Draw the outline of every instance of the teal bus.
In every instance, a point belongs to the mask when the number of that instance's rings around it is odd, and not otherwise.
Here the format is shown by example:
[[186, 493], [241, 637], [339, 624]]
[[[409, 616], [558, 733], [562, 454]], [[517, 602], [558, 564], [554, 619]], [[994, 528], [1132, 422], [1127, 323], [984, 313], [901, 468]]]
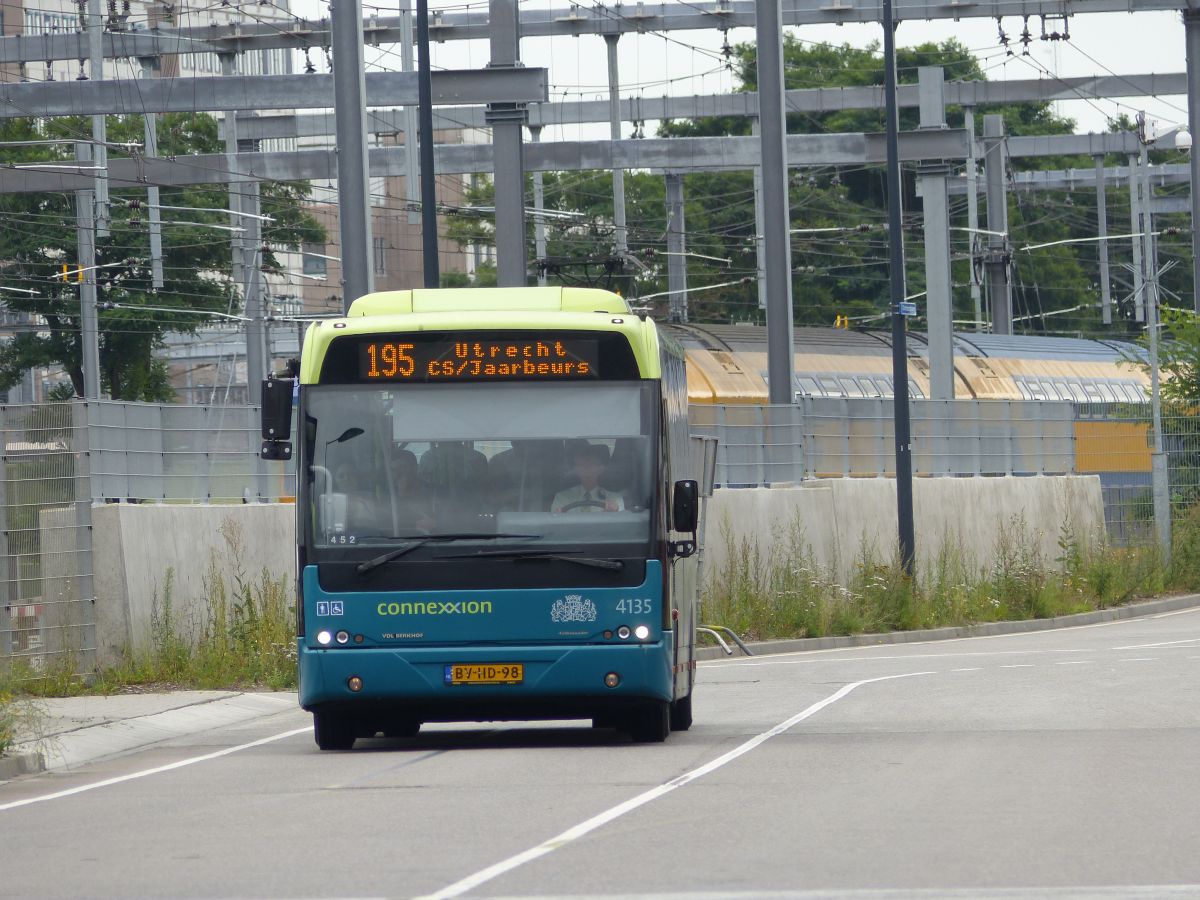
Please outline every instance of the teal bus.
[[696, 541], [700, 502], [688, 433], [685, 358], [679, 345], [616, 294], [596, 289], [553, 287], [379, 292], [355, 300], [346, 316], [313, 324], [288, 375], [264, 381], [262, 455], [273, 460], [291, 458], [291, 415], [296, 412], [299, 702], [314, 715], [315, 741], [322, 750], [350, 749], [357, 738], [414, 736], [426, 722], [579, 719], [626, 732], [637, 742], [659, 741], [691, 725], [697, 602]]

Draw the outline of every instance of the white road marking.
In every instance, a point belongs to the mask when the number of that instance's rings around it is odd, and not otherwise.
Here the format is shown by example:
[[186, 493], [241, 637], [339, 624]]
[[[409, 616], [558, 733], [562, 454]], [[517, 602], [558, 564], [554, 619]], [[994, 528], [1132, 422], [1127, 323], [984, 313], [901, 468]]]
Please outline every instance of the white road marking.
[[1059, 655], [1097, 652], [1096, 648], [1043, 648], [1037, 649], [987, 651], [965, 651], [946, 653], [898, 654], [845, 657], [804, 657], [803, 653], [773, 654], [769, 657], [756, 657], [751, 659], [719, 660], [706, 661], [706, 668], [731, 668], [788, 665], [794, 666], [815, 663], [830, 663], [941, 659], [964, 657], [1016, 656], [1047, 654]]
[[[1176, 616], [1200, 611], [1200, 607], [1190, 607], [1184, 609], [1147, 616], [1146, 618], [1155, 619]], [[1129, 622], [1133, 620], [1125, 620]]]
[[959, 668], [951, 670], [954, 672], [966, 672], [981, 671], [983, 667], [968, 667], [966, 668]]
[[[1130, 645], [1111, 648], [1113, 650], [1122, 650], [1143, 649], [1167, 647], [1188, 644], [1193, 645], [1200, 641], [1200, 637], [1194, 637], [1194, 638], [1154, 643]], [[1188, 647], [1182, 647], [1179, 649], [1192, 649]]]
[[181, 768], [278, 741], [313, 731], [310, 725], [247, 743], [163, 765], [48, 794], [0, 804], [0, 812], [41, 802], [63, 798], [93, 790]]
[[857, 681], [844, 686], [829, 696], [717, 758], [701, 766], [619, 804], [535, 846], [472, 874], [436, 892], [422, 897], [417, 900], [443, 900], [459, 896], [525, 864], [566, 846], [600, 827], [724, 766], [754, 749], [771, 738], [784, 733], [797, 724], [836, 702], [863, 685], [902, 678], [936, 674], [935, 672], [912, 672]]
[[1150, 661], [1157, 661], [1158, 658], [1123, 658], [1116, 661], [1121, 662], [1127, 662]]
[[1055, 663], [1055, 665], [1065, 666], [1068, 665], [1082, 665], [1091, 664], [1095, 661], [1089, 660], [1074, 660], [1070, 661], [1060, 661]]
[[1030, 668], [1036, 666], [1033, 664], [1008, 664], [1004, 665], [1000, 665], [999, 668]]
[[[821, 661], [869, 661], [887, 659], [912, 659], [962, 655], [987, 655], [987, 653], [944, 653], [940, 654], [876, 655], [830, 659], [827, 655], [897, 646], [893, 644], [879, 644], [811, 650], [790, 651], [771, 655], [777, 662], [724, 659], [701, 661], [700, 666], [734, 666], [784, 664], [789, 662], [788, 657], [804, 657], [794, 660], [793, 664]], [[911, 647], [928, 646], [943, 646], [969, 642], [976, 643], [983, 641], [1051, 634], [1060, 631], [1074, 632], [1089, 629], [1132, 624], [1148, 620], [1197, 613], [1200, 609], [1200, 605], [1175, 611], [1117, 619], [1085, 625], [988, 635], [977, 635], [937, 640], [915, 641], [904, 644]], [[1086, 650], [1048, 649], [1013, 651], [990, 651], [997, 654], [1010, 653], [1035, 653], [1090, 652]]]

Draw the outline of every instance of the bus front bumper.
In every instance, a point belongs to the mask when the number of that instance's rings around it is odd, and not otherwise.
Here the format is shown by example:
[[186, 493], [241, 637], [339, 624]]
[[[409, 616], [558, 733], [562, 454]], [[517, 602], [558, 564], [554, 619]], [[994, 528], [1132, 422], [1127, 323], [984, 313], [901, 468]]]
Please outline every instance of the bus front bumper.
[[[476, 719], [587, 717], [644, 700], [670, 701], [674, 693], [669, 649], [673, 646], [673, 632], [667, 631], [659, 642], [632, 645], [532, 646], [438, 648], [341, 648], [317, 649], [299, 645], [299, 704], [310, 711], [383, 709], [399, 711], [423, 721], [456, 721]], [[446, 682], [447, 665], [489, 665], [521, 663], [525, 674], [520, 684], [453, 685]], [[616, 687], [607, 686], [605, 677], [615, 673], [619, 679]], [[352, 676], [360, 680], [360, 690], [350, 689]]]

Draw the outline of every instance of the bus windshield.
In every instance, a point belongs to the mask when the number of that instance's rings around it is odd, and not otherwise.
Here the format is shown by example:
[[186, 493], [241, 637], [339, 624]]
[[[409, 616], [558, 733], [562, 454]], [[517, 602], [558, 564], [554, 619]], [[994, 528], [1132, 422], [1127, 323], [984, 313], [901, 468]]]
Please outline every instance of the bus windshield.
[[305, 400], [306, 486], [314, 548], [388, 547], [434, 535], [425, 552], [447, 553], [446, 540], [457, 542], [500, 551], [586, 545], [603, 554], [648, 547], [651, 533], [656, 416], [652, 381], [602, 383], [438, 384], [381, 388], [376, 385], [308, 387]]

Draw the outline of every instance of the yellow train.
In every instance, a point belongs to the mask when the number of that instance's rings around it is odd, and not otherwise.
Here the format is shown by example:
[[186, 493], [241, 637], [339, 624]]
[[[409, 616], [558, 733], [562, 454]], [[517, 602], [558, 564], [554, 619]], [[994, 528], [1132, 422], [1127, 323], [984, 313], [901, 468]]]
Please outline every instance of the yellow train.
[[[1151, 465], [1149, 427], [1142, 415], [1130, 415], [1130, 405], [1147, 403], [1150, 379], [1141, 367], [1129, 361], [1141, 352], [1135, 345], [1118, 341], [961, 333], [954, 336], [955, 397], [985, 400], [1059, 400], [1074, 404], [1075, 472], [1101, 474], [1106, 483], [1137, 484], [1150, 474]], [[794, 333], [795, 361], [794, 392], [797, 397], [892, 397], [891, 333], [799, 326]], [[687, 350], [689, 399], [691, 404], [764, 404], [768, 398], [766, 329], [757, 326], [677, 325], [671, 330]], [[910, 396], [917, 399], [929, 397], [928, 345], [924, 334], [908, 334]]]

